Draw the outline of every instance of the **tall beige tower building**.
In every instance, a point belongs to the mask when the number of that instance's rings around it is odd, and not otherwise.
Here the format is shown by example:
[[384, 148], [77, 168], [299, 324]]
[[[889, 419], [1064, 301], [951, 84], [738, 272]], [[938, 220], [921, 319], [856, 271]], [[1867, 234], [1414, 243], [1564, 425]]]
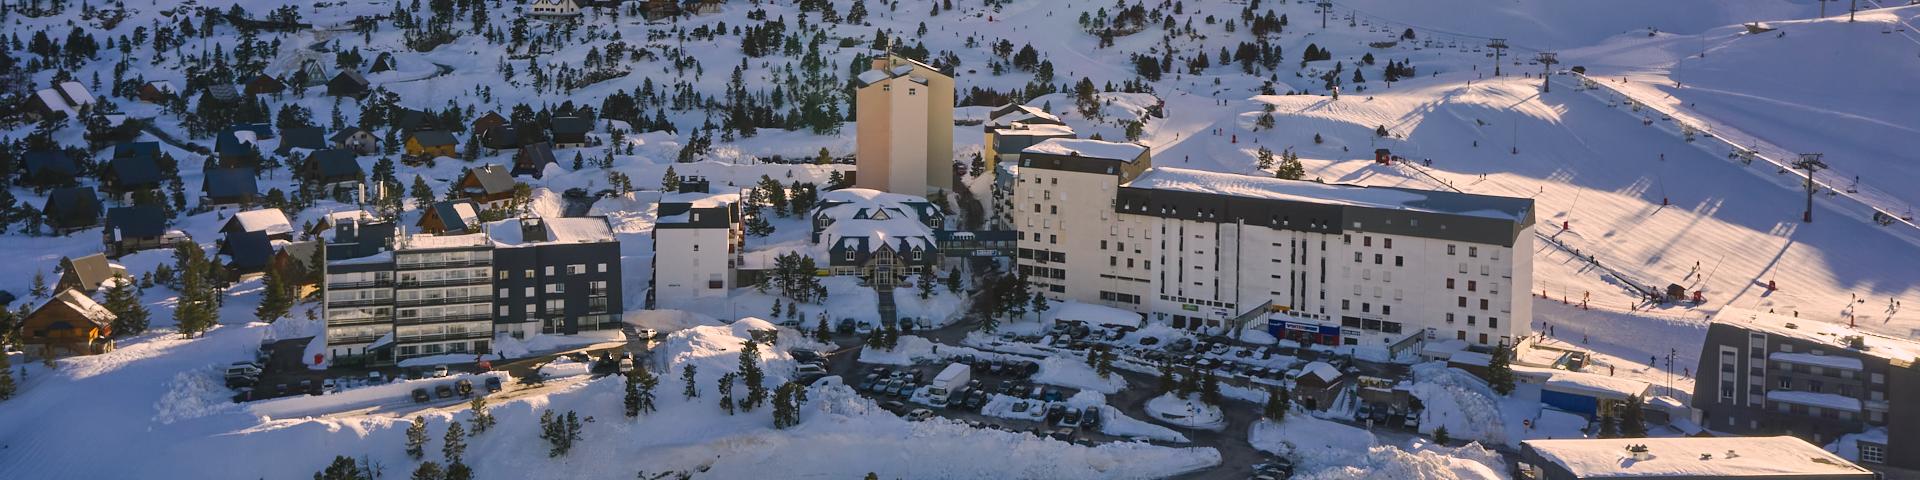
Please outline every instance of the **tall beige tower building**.
[[953, 157], [952, 144], [955, 92], [953, 80], [928, 64], [890, 54], [886, 58], [873, 60], [871, 69], [859, 75], [861, 85], [857, 93], [857, 117], [856, 187], [924, 197], [934, 189], [951, 190], [953, 180]]

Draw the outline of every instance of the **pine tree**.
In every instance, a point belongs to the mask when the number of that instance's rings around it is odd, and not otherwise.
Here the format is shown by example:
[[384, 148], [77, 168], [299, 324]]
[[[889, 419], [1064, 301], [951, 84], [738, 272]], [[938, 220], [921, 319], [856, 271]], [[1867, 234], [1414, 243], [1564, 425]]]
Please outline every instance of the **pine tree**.
[[423, 416], [416, 416], [412, 421], [409, 427], [406, 431], [406, 447], [405, 451], [408, 456], [417, 460], [423, 457], [424, 453], [424, 445], [427, 441], [426, 423]]
[[1111, 379], [1113, 375], [1113, 360], [1117, 355], [1109, 351], [1102, 351], [1098, 356], [1098, 361], [1095, 369], [1097, 374], [1104, 379]]
[[372, 469], [349, 457], [343, 456], [336, 456], [329, 466], [313, 475], [313, 480], [371, 480], [373, 476]]
[[472, 427], [472, 434], [477, 435], [491, 428], [495, 422], [495, 420], [488, 410], [486, 400], [484, 396], [474, 398], [470, 405], [473, 415], [470, 420]]
[[1270, 149], [1265, 146], [1258, 147], [1256, 155], [1257, 158], [1256, 163], [1258, 169], [1265, 170], [1273, 167], [1274, 162], [1273, 153]]
[[699, 394], [696, 381], [696, 367], [690, 363], [684, 365], [681, 377], [684, 383], [683, 396], [686, 399], [698, 398]]
[[1300, 161], [1298, 155], [1290, 151], [1282, 152], [1282, 159], [1275, 171], [1276, 178], [1288, 180], [1299, 180], [1304, 177], [1304, 166]]
[[117, 276], [112, 287], [107, 291], [103, 306], [115, 315], [111, 330], [115, 336], [135, 335], [144, 332], [149, 326], [149, 311], [140, 303], [137, 295], [133, 290], [133, 280], [123, 274]]
[[933, 273], [923, 273], [916, 275], [919, 298], [923, 300], [929, 299], [934, 290], [934, 283], [932, 280]]
[[1162, 364], [1159, 369], [1158, 382], [1156, 386], [1156, 392], [1163, 394], [1171, 392], [1178, 388], [1178, 383], [1173, 374], [1173, 369], [1170, 365]]
[[420, 464], [412, 474], [410, 480], [444, 480], [444, 473], [437, 462], [427, 461]]
[[817, 324], [813, 332], [812, 331], [815, 340], [822, 343], [831, 343], [831, 333], [830, 328], [825, 316], [820, 316], [818, 320]]
[[771, 415], [772, 415], [775, 429], [784, 429], [792, 425], [793, 409], [792, 401], [794, 396], [793, 384], [789, 383], [776, 387], [773, 398]]
[[759, 364], [760, 358], [758, 342], [749, 338], [745, 343], [739, 357], [741, 376], [747, 387], [747, 394], [739, 402], [740, 409], [744, 411], [751, 411], [766, 400], [768, 393], [763, 383], [763, 373]]
[[636, 405], [638, 413], [650, 413], [656, 410], [654, 389], [657, 387], [659, 380], [649, 368], [635, 368], [631, 372], [630, 376], [637, 385], [638, 393]]
[[735, 414], [735, 403], [732, 396], [733, 386], [733, 381], [736, 377], [736, 373], [729, 372], [720, 376], [717, 382], [717, 387], [720, 406], [729, 416]]
[[1621, 438], [1621, 433], [1617, 419], [1611, 415], [1601, 415], [1598, 419], [1598, 429], [1597, 438]]
[[17, 387], [11, 366], [9, 357], [5, 353], [5, 343], [0, 340], [0, 401], [6, 400], [11, 398], [15, 392]]
[[1051, 308], [1048, 300], [1046, 296], [1037, 292], [1035, 292], [1032, 298], [1031, 303], [1033, 312], [1037, 315], [1042, 315]]
[[1441, 426], [1436, 428], [1433, 434], [1435, 442], [1444, 445], [1451, 442], [1451, 438], [1449, 433], [1445, 426]]
[[1504, 344], [1497, 346], [1492, 353], [1488, 368], [1487, 378], [1490, 385], [1495, 391], [1504, 396], [1512, 392], [1515, 380], [1510, 366], [1511, 348]]
[[451, 421], [443, 438], [444, 443], [442, 451], [444, 461], [449, 465], [461, 463], [466, 446], [465, 441], [465, 432], [461, 422]]
[[952, 294], [957, 294], [961, 291], [963, 279], [958, 267], [953, 267], [944, 280], [948, 291]]
[[[450, 464], [446, 467], [444, 480], [472, 480], [474, 474], [471, 468], [465, 464], [460, 462], [455, 462]], [[473, 2], [477, 9], [484, 2]]]
[[1290, 409], [1290, 395], [1284, 386], [1281, 386], [1268, 389], [1268, 398], [1263, 410], [1263, 416], [1267, 419], [1273, 421], [1279, 421], [1283, 420], [1286, 414]]
[[293, 306], [294, 301], [291, 290], [281, 278], [280, 269], [268, 267], [265, 272], [262, 299], [256, 309], [256, 315], [259, 320], [265, 323], [271, 323], [287, 315]]
[[1218, 405], [1220, 402], [1220, 385], [1217, 376], [1210, 370], [1202, 374], [1201, 389], [1201, 400], [1206, 403], [1212, 405]]
[[414, 201], [414, 208], [419, 209], [427, 208], [437, 201], [430, 185], [425, 181], [423, 177], [416, 175], [412, 182], [411, 191], [411, 195]]
[[49, 293], [49, 287], [44, 276], [44, 272], [36, 270], [31, 281], [29, 293], [33, 298], [45, 298]]
[[1647, 432], [1644, 415], [1644, 399], [1638, 395], [1628, 397], [1621, 413], [1620, 426], [1620, 433], [1623, 438], [1646, 438]]

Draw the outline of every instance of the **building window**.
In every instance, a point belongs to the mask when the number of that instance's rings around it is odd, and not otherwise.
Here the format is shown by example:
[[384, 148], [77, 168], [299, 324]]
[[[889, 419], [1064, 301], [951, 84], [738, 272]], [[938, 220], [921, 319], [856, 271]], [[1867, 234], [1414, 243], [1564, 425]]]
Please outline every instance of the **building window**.
[[1467, 291], [1472, 292], [1477, 291], [1477, 281], [1468, 280], [1467, 285]]
[[1464, 309], [1467, 305], [1467, 301], [1466, 297], [1462, 296], [1457, 298], [1457, 306]]
[[1479, 309], [1484, 311], [1489, 309], [1489, 299], [1479, 299]]
[[497, 275], [499, 280], [507, 280], [510, 275], [510, 271], [503, 270], [499, 271]]
[[1495, 329], [1499, 328], [1498, 320], [1497, 317], [1488, 317], [1488, 324], [1489, 328], [1493, 328]]
[[1447, 289], [1455, 289], [1455, 280], [1451, 278], [1445, 279], [1445, 284]]
[[1477, 258], [1477, 247], [1471, 245], [1468, 250], [1468, 256], [1471, 258]]
[[1456, 245], [1449, 244], [1447, 247], [1447, 255], [1451, 256], [1456, 254]]
[[1363, 236], [1363, 246], [1368, 247], [1372, 246], [1371, 236]]
[[1354, 252], [1353, 257], [1353, 261], [1356, 263], [1361, 263], [1363, 260], [1363, 254], [1359, 252]]
[[1884, 445], [1870, 443], [1858, 442], [1859, 458], [1862, 462], [1878, 464], [1885, 464], [1885, 449]]
[[1404, 266], [1404, 258], [1401, 256], [1396, 256], [1394, 265], [1397, 267], [1401, 267]]
[[1393, 243], [1391, 238], [1383, 238], [1384, 248], [1389, 249], [1393, 248]]
[[1455, 322], [1455, 313], [1445, 313], [1445, 319], [1446, 323], [1451, 324]]

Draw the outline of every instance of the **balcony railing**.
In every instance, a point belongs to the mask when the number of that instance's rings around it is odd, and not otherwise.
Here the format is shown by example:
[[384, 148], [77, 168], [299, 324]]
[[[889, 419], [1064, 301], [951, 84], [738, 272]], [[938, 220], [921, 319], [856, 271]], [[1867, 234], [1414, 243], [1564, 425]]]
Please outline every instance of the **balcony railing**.
[[480, 331], [453, 333], [446, 333], [398, 337], [397, 343], [406, 343], [440, 341], [449, 340], [472, 339], [490, 339], [493, 337], [492, 333], [489, 329], [488, 331]]
[[487, 266], [491, 265], [491, 258], [484, 259], [472, 259], [460, 261], [418, 262], [404, 262], [396, 263], [396, 269], [406, 270], [439, 268], [466, 267], [473, 266]]
[[343, 308], [369, 306], [378, 306], [389, 305], [393, 302], [391, 298], [376, 298], [372, 299], [329, 300], [326, 305], [330, 308]]
[[406, 288], [448, 286], [480, 285], [489, 283], [490, 279], [483, 276], [481, 277], [473, 277], [453, 279], [425, 280], [403, 280], [397, 283], [397, 287]]
[[363, 335], [336, 337], [328, 337], [328, 344], [334, 345], [372, 343], [385, 334], [377, 334], [375, 335]]
[[395, 302], [395, 306], [400, 307], [425, 306], [438, 305], [473, 303], [491, 303], [491, 297], [484, 295], [471, 296], [428, 298], [409, 300], [399, 300]]
[[393, 285], [392, 281], [388, 280], [381, 280], [379, 281], [341, 282], [331, 282], [327, 284], [327, 289], [343, 289], [368, 288], [389, 287]]
[[326, 320], [326, 324], [330, 326], [340, 326], [388, 323], [392, 321], [392, 316], [368, 316], [364, 317], [330, 318]]
[[397, 325], [412, 325], [436, 323], [461, 322], [468, 321], [488, 320], [492, 317], [486, 313], [479, 313], [477, 314], [445, 315], [422, 317], [398, 318], [393, 322]]

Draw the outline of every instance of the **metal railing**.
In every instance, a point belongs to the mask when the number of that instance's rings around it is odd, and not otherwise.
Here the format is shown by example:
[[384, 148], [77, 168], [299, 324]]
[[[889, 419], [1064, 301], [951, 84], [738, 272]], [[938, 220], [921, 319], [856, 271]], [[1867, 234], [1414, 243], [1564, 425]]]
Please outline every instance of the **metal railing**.
[[403, 280], [395, 285], [406, 288], [423, 287], [448, 286], [477, 285], [486, 284], [490, 281], [489, 277], [479, 276], [481, 277], [473, 277], [453, 279], [427, 280]]
[[427, 298], [410, 300], [399, 300], [395, 302], [395, 306], [400, 307], [423, 306], [456, 304], [473, 303], [491, 303], [491, 297], [484, 295], [476, 295], [472, 296]]
[[372, 288], [373, 287], [389, 287], [393, 285], [393, 282], [389, 280], [383, 280], [379, 281], [342, 282], [331, 282], [327, 284], [327, 288], [332, 289]]
[[327, 308], [340, 308], [370, 306], [378, 306], [389, 305], [393, 302], [391, 298], [377, 298], [373, 299], [332, 300], [326, 303]]
[[397, 337], [396, 341], [400, 343], [437, 341], [463, 339], [491, 339], [493, 336], [491, 331], [475, 331], [473, 332], [445, 333], [411, 336]]
[[400, 318], [396, 319], [394, 323], [397, 325], [412, 325], [436, 323], [462, 322], [467, 321], [487, 320], [491, 318], [490, 314], [482, 313], [477, 314], [445, 315], [422, 317]]
[[404, 262], [396, 263], [396, 269], [408, 270], [417, 269], [442, 268], [477, 266], [487, 266], [491, 265], [491, 258], [486, 259], [472, 259], [460, 261], [420, 262]]

